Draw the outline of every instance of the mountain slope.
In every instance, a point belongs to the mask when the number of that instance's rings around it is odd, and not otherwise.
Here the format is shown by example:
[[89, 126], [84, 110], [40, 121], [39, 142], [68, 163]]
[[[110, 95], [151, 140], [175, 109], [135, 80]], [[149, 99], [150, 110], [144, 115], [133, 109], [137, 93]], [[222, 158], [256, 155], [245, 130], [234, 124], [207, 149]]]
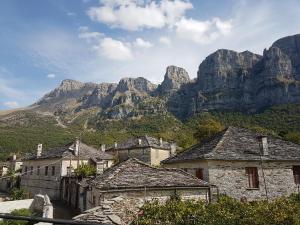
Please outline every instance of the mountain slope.
[[[192, 80], [183, 68], [172, 66], [166, 68], [163, 82], [158, 85], [152, 83], [143, 77], [133, 78], [123, 78], [117, 83], [84, 83], [72, 80], [65, 80], [56, 88], [30, 107], [19, 110], [0, 112], [0, 147], [7, 151], [29, 151], [39, 142], [44, 142], [50, 146], [71, 138], [83, 132], [83, 137], [90, 143], [98, 146], [102, 142], [110, 142], [123, 139], [131, 135], [146, 134], [160, 136], [178, 141], [181, 146], [185, 147], [195, 142], [193, 134], [199, 121], [196, 116], [208, 113], [225, 125], [235, 125], [261, 129], [284, 137], [293, 136], [296, 141], [300, 128], [299, 108], [300, 100], [300, 34], [277, 40], [269, 49], [265, 49], [262, 56], [248, 51], [239, 53], [234, 51], [223, 49], [218, 50], [210, 55], [200, 64], [196, 79]], [[22, 148], [21, 143], [25, 143]]]

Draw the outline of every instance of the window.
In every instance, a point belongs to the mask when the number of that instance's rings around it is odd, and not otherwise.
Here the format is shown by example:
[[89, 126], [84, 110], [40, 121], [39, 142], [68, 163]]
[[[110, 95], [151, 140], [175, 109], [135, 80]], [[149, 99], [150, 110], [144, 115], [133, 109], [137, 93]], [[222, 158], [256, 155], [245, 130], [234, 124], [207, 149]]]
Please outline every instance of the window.
[[33, 166], [31, 166], [30, 171], [30, 175], [34, 174], [33, 173]]
[[300, 182], [300, 166], [293, 166], [293, 170], [294, 180], [295, 184], [298, 184], [299, 186]]
[[55, 174], [55, 166], [52, 166], [52, 176], [56, 175]]
[[96, 203], [96, 197], [94, 195], [92, 198], [92, 203], [95, 207]]
[[27, 176], [27, 166], [25, 166], [24, 172]]
[[202, 168], [198, 168], [198, 170], [197, 168], [195, 173], [196, 177], [202, 180], [203, 180], [203, 169]]
[[37, 166], [37, 175], [40, 175], [40, 166]]
[[246, 170], [246, 174], [248, 178], [248, 187], [251, 188], [259, 188], [259, 180], [257, 167], [247, 167], [245, 168]]
[[48, 174], [48, 166], [45, 166], [45, 176], [49, 175]]

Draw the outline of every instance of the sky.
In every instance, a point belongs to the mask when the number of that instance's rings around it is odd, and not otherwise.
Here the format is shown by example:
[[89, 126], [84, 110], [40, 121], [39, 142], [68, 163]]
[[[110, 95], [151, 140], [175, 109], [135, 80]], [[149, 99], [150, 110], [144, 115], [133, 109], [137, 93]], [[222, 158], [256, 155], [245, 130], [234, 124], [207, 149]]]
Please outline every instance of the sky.
[[118, 82], [120, 78], [142, 76], [154, 83], [160, 83], [163, 79], [166, 67], [170, 65], [180, 66], [187, 70], [191, 78], [196, 78], [199, 64], [210, 54], [219, 49], [229, 49], [241, 52], [247, 50], [260, 54], [276, 40], [282, 37], [300, 33], [300, 0], [294, 0], [146, 0], [0, 0], [0, 110], [23, 107], [32, 104], [48, 92], [56, 87], [65, 79], [73, 79], [84, 82]]

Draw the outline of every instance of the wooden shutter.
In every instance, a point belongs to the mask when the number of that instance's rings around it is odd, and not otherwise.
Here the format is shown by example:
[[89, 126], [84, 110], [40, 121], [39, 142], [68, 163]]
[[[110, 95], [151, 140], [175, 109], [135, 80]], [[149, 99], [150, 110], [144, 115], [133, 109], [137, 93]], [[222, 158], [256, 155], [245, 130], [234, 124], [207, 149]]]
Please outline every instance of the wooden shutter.
[[251, 188], [259, 188], [259, 180], [257, 167], [246, 167], [246, 172], [248, 179], [248, 187]]

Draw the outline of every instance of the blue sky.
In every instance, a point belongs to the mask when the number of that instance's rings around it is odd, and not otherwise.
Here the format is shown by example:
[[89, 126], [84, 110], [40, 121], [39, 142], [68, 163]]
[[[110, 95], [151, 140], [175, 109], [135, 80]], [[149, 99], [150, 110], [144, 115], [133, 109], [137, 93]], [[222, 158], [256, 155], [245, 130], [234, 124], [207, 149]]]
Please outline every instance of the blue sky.
[[0, 0], [0, 109], [5, 109], [21, 107], [31, 104], [55, 87], [64, 79], [74, 79], [85, 82], [116, 82], [123, 77], [134, 77], [143, 76], [153, 82], [157, 83], [162, 81], [166, 66], [175, 65], [185, 68], [192, 78], [196, 77], [198, 66], [205, 57], [218, 49], [223, 48], [239, 51], [249, 50], [261, 54], [264, 48], [268, 48], [277, 38], [300, 33], [300, 1], [296, 0], [279, 1], [275, 0], [164, 0], [159, 1], [149, 0], [17, 0]]

